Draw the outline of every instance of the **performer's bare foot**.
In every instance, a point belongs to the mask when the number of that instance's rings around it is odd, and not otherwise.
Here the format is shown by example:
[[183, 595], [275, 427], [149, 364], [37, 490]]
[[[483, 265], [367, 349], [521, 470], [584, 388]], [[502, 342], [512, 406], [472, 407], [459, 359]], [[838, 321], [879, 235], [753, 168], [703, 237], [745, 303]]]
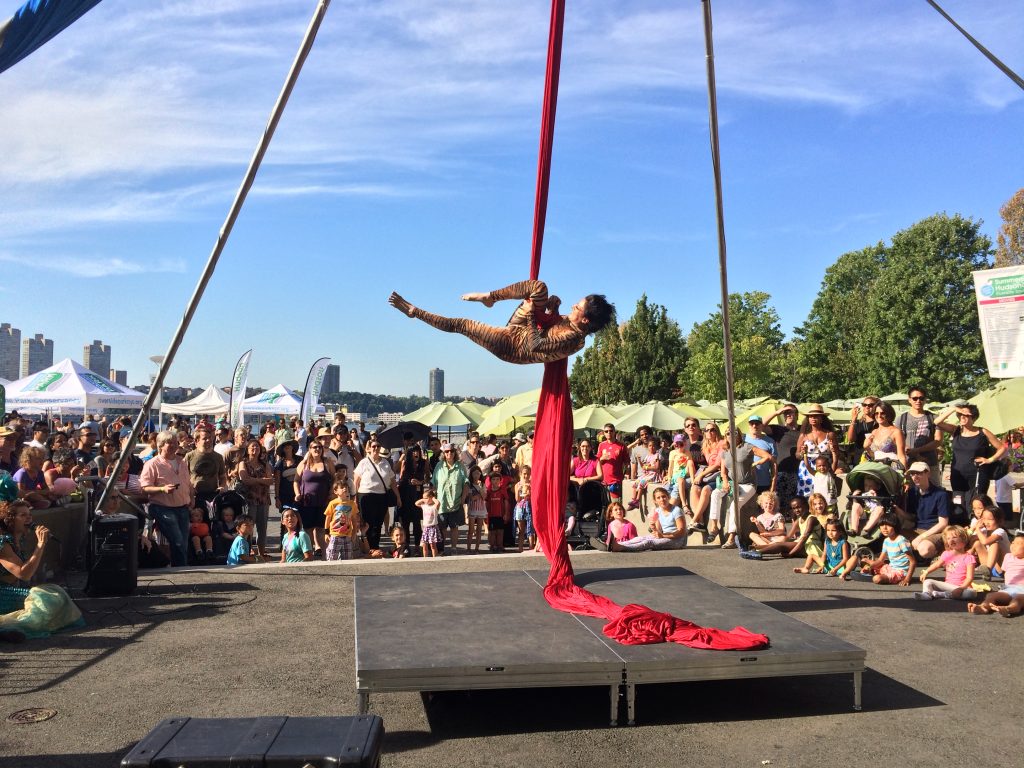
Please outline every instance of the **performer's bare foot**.
[[490, 298], [490, 294], [486, 293], [467, 293], [462, 295], [462, 300], [467, 301], [474, 301], [479, 302], [490, 308], [495, 304], [494, 300]]
[[969, 613], [974, 614], [991, 614], [993, 611], [992, 607], [986, 603], [969, 603], [967, 607]]
[[387, 301], [394, 307], [408, 316], [412, 318], [415, 307], [396, 292], [393, 292]]

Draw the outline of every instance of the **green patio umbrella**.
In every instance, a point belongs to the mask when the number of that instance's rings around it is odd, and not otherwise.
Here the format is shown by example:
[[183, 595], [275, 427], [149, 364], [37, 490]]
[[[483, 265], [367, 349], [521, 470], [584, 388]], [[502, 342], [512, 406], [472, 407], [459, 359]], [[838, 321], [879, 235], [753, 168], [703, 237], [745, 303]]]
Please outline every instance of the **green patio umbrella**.
[[540, 388], [506, 397], [485, 412], [482, 420], [478, 425], [478, 429], [481, 433], [490, 434], [508, 434], [518, 429], [523, 429], [528, 423], [532, 423], [535, 419], [539, 400]]
[[968, 401], [978, 407], [980, 415], [976, 422], [978, 426], [985, 427], [997, 435], [1001, 435], [1024, 425], [1024, 377], [1003, 380], [991, 388], [977, 394]]
[[607, 423], [615, 423], [616, 418], [616, 414], [607, 407], [599, 405], [588, 405], [573, 410], [573, 426], [574, 430], [582, 430], [586, 429], [597, 430], [601, 429]]
[[653, 401], [636, 406], [628, 412], [620, 414], [614, 423], [618, 431], [628, 433], [634, 432], [642, 426], [646, 425], [655, 430], [677, 431], [682, 429], [687, 417], [677, 410], [659, 401]]
[[407, 421], [415, 421], [431, 427], [445, 426], [443, 427], [463, 426], [477, 423], [478, 418], [462, 410], [455, 404], [444, 402], [434, 402], [412, 412], [403, 415], [402, 420]]

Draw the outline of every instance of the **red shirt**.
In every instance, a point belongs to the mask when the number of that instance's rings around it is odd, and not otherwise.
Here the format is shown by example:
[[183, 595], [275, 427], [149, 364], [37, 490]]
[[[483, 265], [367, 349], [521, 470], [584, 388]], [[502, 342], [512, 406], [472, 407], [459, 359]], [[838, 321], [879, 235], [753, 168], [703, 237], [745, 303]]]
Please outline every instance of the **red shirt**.
[[485, 481], [486, 495], [485, 499], [488, 517], [495, 518], [507, 516], [509, 495], [508, 489], [512, 484], [512, 478], [503, 475], [496, 479], [494, 475], [488, 475]]
[[625, 468], [629, 461], [626, 449], [622, 443], [603, 441], [598, 445], [597, 456], [601, 463], [602, 477], [602, 482], [606, 485], [621, 483], [624, 477]]

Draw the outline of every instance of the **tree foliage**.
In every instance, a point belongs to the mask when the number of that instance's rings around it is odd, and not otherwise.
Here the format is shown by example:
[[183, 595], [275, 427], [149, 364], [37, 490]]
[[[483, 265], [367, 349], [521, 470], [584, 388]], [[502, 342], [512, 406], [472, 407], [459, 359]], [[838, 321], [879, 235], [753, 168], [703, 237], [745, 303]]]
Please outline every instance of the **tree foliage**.
[[862, 336], [866, 321], [865, 306], [874, 284], [886, 261], [886, 248], [882, 242], [874, 246], [841, 255], [834, 264], [827, 269], [818, 294], [813, 303], [806, 322], [794, 331], [800, 342], [793, 351], [794, 387], [790, 396], [800, 401], [811, 400], [821, 402], [848, 397], [859, 385], [859, 362], [855, 345]]
[[971, 271], [988, 268], [992, 241], [979, 232], [980, 223], [957, 215], [935, 214], [896, 234], [886, 252], [884, 267], [869, 289], [863, 309], [864, 326], [855, 343], [856, 372], [853, 380], [860, 383], [860, 391], [883, 394], [918, 383], [926, 387], [932, 399], [941, 401], [972, 392], [987, 383], [985, 360], [981, 340]]
[[[729, 309], [735, 398], [754, 397], [772, 392], [775, 384], [785, 379], [783, 335], [776, 310], [769, 304], [770, 296], [762, 291], [729, 295]], [[689, 358], [683, 379], [683, 388], [686, 395], [694, 399], [720, 400], [726, 396], [724, 353], [724, 339], [721, 308], [703, 322], [694, 325], [687, 340]]]
[[1000, 267], [1024, 264], [1024, 187], [1015, 193], [1001, 208], [1000, 212], [1003, 222], [997, 234], [997, 247], [995, 253], [995, 266]]
[[644, 294], [638, 301], [633, 316], [620, 327], [612, 323], [595, 336], [594, 343], [575, 361], [570, 378], [571, 391], [576, 402], [606, 404], [620, 401], [635, 402], [670, 399], [678, 395], [680, 374], [686, 365], [687, 353], [686, 344], [679, 325], [669, 317], [664, 306], [649, 303]]

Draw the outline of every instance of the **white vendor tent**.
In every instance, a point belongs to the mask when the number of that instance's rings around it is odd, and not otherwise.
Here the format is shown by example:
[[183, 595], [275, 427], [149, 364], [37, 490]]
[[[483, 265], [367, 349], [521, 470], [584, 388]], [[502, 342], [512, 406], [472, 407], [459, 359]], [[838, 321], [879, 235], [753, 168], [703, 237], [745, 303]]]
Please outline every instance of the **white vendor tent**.
[[16, 410], [35, 413], [46, 411], [62, 411], [87, 412], [111, 409], [138, 409], [144, 401], [144, 394], [111, 381], [70, 359], [66, 358], [50, 367], [13, 382], [7, 386], [6, 406], [8, 410]]
[[163, 403], [160, 408], [161, 413], [168, 414], [191, 415], [215, 415], [228, 413], [230, 398], [221, 389], [212, 384], [199, 395], [185, 402], [172, 404], [168, 403]]
[[[243, 412], [246, 416], [251, 415], [298, 415], [300, 410], [302, 397], [294, 391], [283, 385], [278, 385], [270, 389], [246, 399], [243, 402]], [[315, 410], [319, 415], [326, 412], [325, 408], [318, 404]]]

